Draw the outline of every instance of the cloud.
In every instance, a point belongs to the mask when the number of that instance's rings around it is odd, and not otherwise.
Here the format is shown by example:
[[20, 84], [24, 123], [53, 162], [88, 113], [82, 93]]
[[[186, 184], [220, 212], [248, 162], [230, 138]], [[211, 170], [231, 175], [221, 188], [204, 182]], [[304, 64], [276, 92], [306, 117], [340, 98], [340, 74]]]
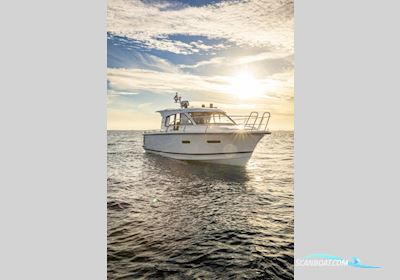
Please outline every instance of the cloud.
[[[217, 103], [224, 103], [239, 104], [237, 99], [233, 94], [235, 82], [235, 77], [227, 76], [205, 76], [174, 72], [162, 72], [144, 69], [136, 69], [110, 68], [107, 75], [108, 77], [109, 88], [114, 94], [120, 92], [124, 94], [132, 92], [133, 93], [149, 92], [164, 96], [173, 94], [180, 91], [184, 98], [188, 98], [192, 101], [211, 100]], [[265, 102], [279, 103], [293, 100], [293, 72], [275, 74], [268, 77], [256, 80], [260, 91], [260, 95], [256, 96], [258, 102]]]
[[231, 57], [224, 56], [218, 57], [214, 57], [208, 60], [204, 60], [192, 65], [179, 65], [180, 68], [196, 68], [209, 65], [216, 64], [222, 64], [225, 66], [231, 66], [240, 65], [267, 60], [287, 58], [289, 53], [283, 52], [262, 52], [254, 55]]
[[126, 92], [147, 91], [162, 94], [169, 94], [177, 92], [204, 91], [224, 93], [227, 91], [226, 87], [229, 83], [229, 77], [219, 76], [200, 76], [183, 73], [163, 72], [145, 69], [135, 69], [113, 68], [108, 68], [108, 75], [109, 86], [112, 90]]
[[278, 59], [285, 58], [289, 55], [285, 52], [263, 52], [254, 55], [238, 57], [233, 63], [235, 65], [247, 64], [249, 63], [256, 62], [266, 60]]
[[181, 68], [197, 68], [203, 66], [215, 64], [221, 64], [228, 61], [228, 58], [226, 57], [214, 57], [208, 60], [204, 60], [192, 65], [185, 65], [183, 64], [178, 66]]
[[138, 0], [108, 0], [107, 29], [111, 33], [140, 41], [144, 47], [182, 54], [189, 54], [214, 48], [222, 48], [223, 44], [219, 46], [215, 45], [208, 45], [202, 42], [198, 42], [193, 44], [170, 38], [171, 35], [180, 34], [194, 36], [203, 36], [213, 39], [224, 39], [239, 46], [258, 47], [269, 47], [283, 52], [292, 53], [293, 49], [293, 0], [260, 0], [238, 1], [226, 1], [210, 5], [195, 7], [170, 3], [166, 1], [153, 4], [147, 4]]
[[108, 67], [117, 68], [123, 67], [124, 68], [141, 68], [167, 72], [176, 72], [180, 70], [173, 64], [167, 60], [163, 58], [147, 53], [141, 52], [139, 50], [135, 50], [126, 45], [126, 39], [118, 38], [118, 40], [114, 40], [108, 43], [108, 47], [107, 62]]
[[112, 90], [108, 90], [107, 93], [109, 95], [136, 95], [140, 93], [135, 92], [119, 91]]

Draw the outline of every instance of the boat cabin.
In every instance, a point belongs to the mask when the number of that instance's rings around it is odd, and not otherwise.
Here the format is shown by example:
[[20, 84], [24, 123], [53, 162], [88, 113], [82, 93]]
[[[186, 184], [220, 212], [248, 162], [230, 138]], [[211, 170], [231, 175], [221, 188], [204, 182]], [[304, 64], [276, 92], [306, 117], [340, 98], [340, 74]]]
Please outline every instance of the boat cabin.
[[210, 125], [215, 126], [219, 126], [236, 125], [235, 121], [232, 120], [223, 110], [216, 108], [206, 108], [191, 108], [169, 109], [158, 111], [162, 117], [161, 126], [161, 130], [179, 130], [179, 127], [196, 126], [208, 126]]

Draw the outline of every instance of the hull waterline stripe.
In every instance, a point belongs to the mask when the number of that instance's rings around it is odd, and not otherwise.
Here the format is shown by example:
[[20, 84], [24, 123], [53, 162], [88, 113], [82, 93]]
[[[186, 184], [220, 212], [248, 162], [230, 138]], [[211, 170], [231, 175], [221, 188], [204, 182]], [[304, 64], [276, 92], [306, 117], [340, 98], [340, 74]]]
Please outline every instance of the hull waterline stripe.
[[253, 151], [234, 152], [222, 153], [186, 153], [168, 152], [162, 151], [150, 149], [143, 147], [145, 150], [150, 151], [163, 153], [172, 154], [189, 155], [215, 155], [232, 154], [239, 154], [252, 153]]

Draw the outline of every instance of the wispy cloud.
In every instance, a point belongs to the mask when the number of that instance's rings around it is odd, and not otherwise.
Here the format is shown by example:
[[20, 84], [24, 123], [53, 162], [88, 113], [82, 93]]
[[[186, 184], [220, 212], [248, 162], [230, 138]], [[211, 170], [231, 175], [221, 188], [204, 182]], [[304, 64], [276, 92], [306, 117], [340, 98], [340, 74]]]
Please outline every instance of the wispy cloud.
[[209, 65], [216, 64], [223, 64], [224, 66], [239, 65], [247, 64], [260, 61], [275, 59], [280, 59], [288, 57], [288, 53], [284, 52], [263, 52], [253, 55], [233, 57], [222, 56], [220, 57], [214, 57], [208, 60], [204, 60], [192, 65], [178, 65], [182, 68], [196, 68]]
[[112, 90], [108, 90], [107, 94], [110, 95], [136, 95], [140, 93], [135, 92], [119, 91]]
[[169, 94], [174, 93], [177, 91], [183, 92], [202, 91], [217, 93], [226, 93], [229, 82], [229, 77], [219, 76], [202, 76], [183, 73], [163, 72], [144, 69], [134, 69], [110, 68], [108, 71], [108, 77], [109, 85], [113, 90], [126, 92], [145, 91], [149, 91], [161, 94]]
[[203, 36], [210, 38], [224, 39], [237, 45], [242, 46], [259, 47], [266, 46], [286, 52], [291, 53], [293, 49], [293, 0], [260, 0], [238, 1], [227, 1], [200, 7], [196, 7], [167, 2], [167, 1], [150, 4], [137, 0], [108, 0], [107, 30], [111, 33], [128, 37], [140, 41], [145, 47], [173, 52], [173, 53], [188, 54], [216, 47], [221, 48], [225, 45], [212, 46], [199, 42], [193, 44], [170, 38], [170, 35], [178, 34]]
[[[108, 78], [110, 90], [115, 94], [122, 93], [152, 92], [162, 95], [170, 95], [178, 91], [196, 101], [196, 99], [206, 99], [208, 97], [221, 102], [226, 102], [227, 99], [231, 99], [235, 102], [235, 97], [233, 93], [234, 77], [226, 76], [202, 76], [176, 72], [172, 73], [141, 69], [108, 69]], [[292, 100], [293, 96], [293, 72], [272, 75], [268, 78], [258, 79], [257, 82], [261, 92], [258, 98], [265, 98], [281, 100]], [[267, 102], [274, 102], [270, 100]]]

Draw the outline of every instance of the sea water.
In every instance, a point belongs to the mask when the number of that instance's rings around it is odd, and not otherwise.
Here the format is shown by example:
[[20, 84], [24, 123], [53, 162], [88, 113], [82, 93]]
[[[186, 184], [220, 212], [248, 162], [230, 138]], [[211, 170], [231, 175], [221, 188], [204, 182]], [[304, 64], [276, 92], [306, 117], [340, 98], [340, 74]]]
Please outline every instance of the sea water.
[[229, 166], [188, 162], [170, 159], [144, 152], [142, 147], [143, 136], [141, 131], [108, 131], [108, 190], [107, 194], [108, 240], [108, 279], [293, 279], [294, 220], [293, 197], [293, 132], [277, 131], [265, 136], [258, 144], [248, 164], [244, 167]]

